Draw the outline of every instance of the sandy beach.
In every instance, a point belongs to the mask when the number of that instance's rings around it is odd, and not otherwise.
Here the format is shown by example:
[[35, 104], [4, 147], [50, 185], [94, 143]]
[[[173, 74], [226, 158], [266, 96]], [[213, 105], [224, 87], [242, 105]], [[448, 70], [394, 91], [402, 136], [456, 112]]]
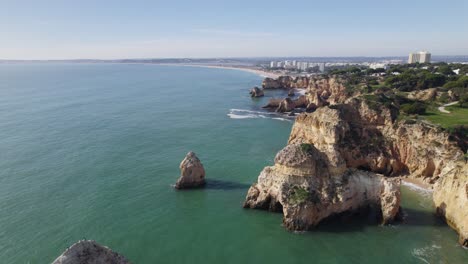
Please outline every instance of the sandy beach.
[[277, 73], [269, 72], [254, 68], [248, 67], [235, 67], [231, 66], [213, 65], [192, 64], [178, 64], [174, 63], [172, 64], [158, 64], [161, 65], [175, 66], [196, 67], [210, 68], [221, 69], [238, 70], [253, 73], [258, 75], [262, 77], [275, 78], [277, 78], [283, 74]]

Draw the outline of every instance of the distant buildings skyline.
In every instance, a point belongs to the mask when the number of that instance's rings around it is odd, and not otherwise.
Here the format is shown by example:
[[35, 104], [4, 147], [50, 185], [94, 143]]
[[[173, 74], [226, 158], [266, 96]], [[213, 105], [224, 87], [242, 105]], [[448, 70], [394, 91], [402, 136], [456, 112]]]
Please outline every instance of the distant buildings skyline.
[[305, 71], [311, 68], [318, 67], [319, 72], [324, 72], [325, 70], [325, 63], [323, 62], [311, 62], [292, 60], [286, 60], [284, 61], [271, 61], [270, 64], [270, 68], [291, 69], [295, 69], [303, 71]]

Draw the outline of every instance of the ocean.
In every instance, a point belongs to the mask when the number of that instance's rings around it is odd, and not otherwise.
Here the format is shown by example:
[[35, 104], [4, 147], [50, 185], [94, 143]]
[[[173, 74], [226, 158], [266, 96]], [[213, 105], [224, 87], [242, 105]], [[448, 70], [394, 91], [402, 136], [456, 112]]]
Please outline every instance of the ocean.
[[[283, 91], [267, 91], [265, 98], [253, 99], [248, 95], [249, 88], [261, 84], [262, 78], [254, 74], [235, 70], [141, 64], [100, 64], [20, 63], [0, 65], [0, 263], [50, 263], [69, 246], [80, 239], [92, 239], [124, 255], [135, 263], [468, 263], [468, 251], [457, 245], [457, 234], [433, 214], [430, 193], [403, 185], [402, 205], [406, 216], [404, 222], [395, 225], [381, 226], [357, 220], [337, 221], [321, 224], [314, 232], [290, 233], [281, 226], [281, 214], [241, 208], [247, 191], [265, 166], [272, 165], [275, 154], [286, 145], [293, 119], [265, 112], [261, 107], [269, 98], [286, 95]], [[175, 191], [172, 186], [179, 176], [179, 164], [188, 151], [194, 151], [204, 164], [208, 184], [203, 190]]]

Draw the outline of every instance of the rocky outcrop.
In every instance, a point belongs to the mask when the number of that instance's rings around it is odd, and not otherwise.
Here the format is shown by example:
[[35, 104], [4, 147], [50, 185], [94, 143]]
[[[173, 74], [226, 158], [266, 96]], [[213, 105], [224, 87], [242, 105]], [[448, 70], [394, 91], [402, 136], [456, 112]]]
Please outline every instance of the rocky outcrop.
[[295, 99], [292, 99], [288, 97], [283, 99], [278, 99], [274, 98], [270, 99], [267, 105], [263, 106], [263, 108], [269, 108], [273, 109], [277, 112], [283, 113], [286, 112], [290, 112], [297, 108], [303, 108], [307, 107], [308, 103], [306, 96], [302, 95]]
[[189, 152], [183, 160], [180, 165], [181, 175], [175, 185], [175, 188], [178, 189], [195, 188], [205, 186], [205, 171], [203, 165], [194, 152]]
[[289, 98], [286, 98], [280, 102], [276, 110], [278, 112], [284, 113], [285, 112], [289, 112], [293, 110], [296, 107], [294, 102], [293, 100]]
[[351, 99], [345, 104], [319, 108], [315, 113], [303, 114], [297, 117], [289, 139], [289, 143], [304, 142], [314, 144], [319, 150], [329, 153], [335, 153], [335, 157], [339, 158], [336, 163], [344, 163], [348, 167], [362, 169], [390, 176], [395, 176], [406, 174], [416, 177], [422, 178], [424, 182], [432, 184], [439, 179], [444, 170], [448, 170], [454, 166], [454, 161], [460, 158], [463, 154], [456, 144], [449, 140], [449, 134], [436, 126], [420, 121], [405, 121], [397, 122], [391, 109], [383, 107], [375, 110], [371, 108], [365, 100], [357, 99]]
[[289, 109], [284, 107], [286, 103], [293, 108], [305, 108], [309, 112], [326, 105], [344, 103], [350, 96], [344, 85], [344, 81], [336, 77], [327, 78], [322, 76], [310, 77], [298, 77], [282, 76], [276, 79], [265, 78], [262, 85], [263, 89], [289, 89], [288, 96], [294, 96], [294, 88], [303, 88], [307, 89], [306, 95], [299, 97], [300, 103], [297, 103], [293, 106], [290, 102], [285, 99], [272, 99], [264, 108], [273, 108], [277, 109], [282, 102], [283, 106], [278, 110], [283, 113], [283, 109]]
[[275, 109], [279, 106], [283, 99], [276, 98], [272, 98], [268, 101], [267, 105], [266, 105], [261, 108], [271, 108]]
[[434, 100], [437, 96], [437, 88], [431, 88], [423, 90], [415, 91], [408, 93], [408, 98], [414, 100], [426, 101], [430, 101]]
[[459, 243], [468, 248], [468, 169], [468, 164], [464, 161], [459, 161], [454, 168], [446, 172], [434, 186], [433, 198], [435, 206], [436, 206], [437, 214], [443, 217], [450, 226], [458, 232], [459, 236]]
[[318, 149], [330, 157], [330, 163], [336, 166], [343, 166], [391, 176], [405, 175], [409, 177], [421, 179], [425, 183], [434, 185], [434, 202], [438, 208], [439, 214], [444, 216], [448, 223], [460, 233], [460, 243], [466, 243], [467, 209], [461, 210], [466, 204], [466, 197], [467, 171], [466, 166], [460, 166], [460, 159], [463, 159], [463, 152], [454, 141], [450, 140], [450, 135], [439, 127], [420, 120], [411, 120], [397, 121], [391, 107], [372, 107], [365, 99], [351, 98], [344, 104], [319, 108], [313, 113], [303, 113], [297, 117], [289, 139], [289, 144], [302, 142], [313, 144]]
[[265, 89], [284, 89], [301, 88], [305, 88], [308, 86], [309, 82], [309, 78], [301, 76], [302, 77], [281, 76], [276, 79], [269, 78], [265, 78], [261, 86]]
[[295, 143], [287, 146], [276, 155], [274, 166], [264, 168], [259, 177], [257, 182], [250, 187], [244, 204], [245, 208], [267, 209], [273, 211], [279, 211], [283, 213], [283, 225], [290, 230], [307, 230], [312, 228], [328, 217], [341, 213], [365, 209], [375, 210], [378, 214], [382, 223], [389, 223], [397, 218], [400, 205], [400, 184], [398, 180], [389, 180], [378, 174], [347, 168], [342, 164], [335, 166], [328, 155], [320, 151], [311, 144], [299, 144]]
[[250, 92], [251, 97], [260, 97], [264, 96], [264, 94], [263, 90], [257, 87], [254, 87]]
[[100, 245], [94, 241], [90, 240], [81, 240], [74, 244], [70, 247], [51, 264], [102, 264], [106, 263], [119, 264], [130, 264], [130, 262], [123, 256], [113, 251], [107, 247]]

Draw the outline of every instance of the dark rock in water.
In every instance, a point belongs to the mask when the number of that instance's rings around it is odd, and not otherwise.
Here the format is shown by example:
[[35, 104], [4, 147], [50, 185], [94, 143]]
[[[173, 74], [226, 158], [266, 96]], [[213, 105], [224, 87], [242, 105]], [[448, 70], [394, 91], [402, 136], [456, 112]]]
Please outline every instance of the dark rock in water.
[[64, 253], [59, 256], [52, 264], [105, 264], [109, 263], [116, 264], [130, 264], [130, 262], [123, 256], [111, 250], [110, 248], [100, 245], [94, 241], [90, 240], [80, 240], [67, 249]]
[[290, 96], [291, 97], [295, 95], [293, 88], [292, 90], [291, 88], [288, 92], [288, 96]]
[[181, 175], [178, 180], [175, 186], [176, 189], [196, 188], [201, 187], [205, 185], [205, 172], [204, 168], [202, 164], [194, 152], [189, 152], [181, 163], [180, 165]]
[[287, 115], [290, 116], [295, 116], [295, 112], [293, 111], [292, 111]]
[[255, 87], [249, 92], [252, 98], [253, 97], [260, 97], [264, 96], [264, 94], [263, 90], [257, 87]]

